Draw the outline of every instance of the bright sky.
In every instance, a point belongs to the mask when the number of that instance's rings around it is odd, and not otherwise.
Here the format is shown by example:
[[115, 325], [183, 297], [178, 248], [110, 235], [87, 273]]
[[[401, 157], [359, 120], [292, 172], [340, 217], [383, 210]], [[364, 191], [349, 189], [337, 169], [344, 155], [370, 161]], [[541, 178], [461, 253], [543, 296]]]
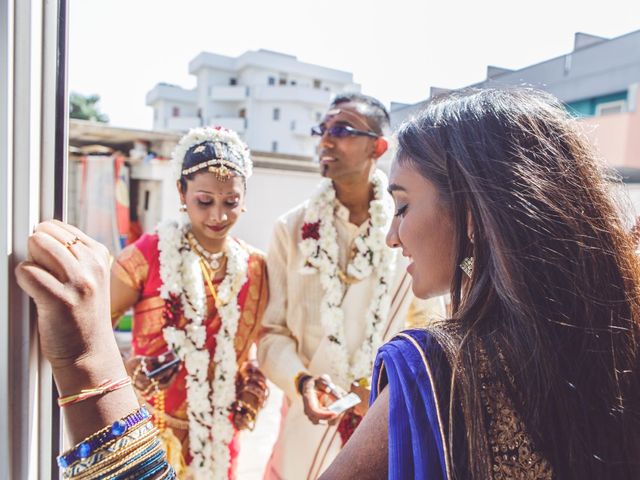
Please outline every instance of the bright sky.
[[575, 31], [612, 38], [640, 28], [640, 2], [627, 0], [519, 0], [460, 0], [424, 1], [396, 0], [385, 2], [377, 0], [225, 0], [70, 0], [69, 89], [84, 94], [96, 93], [101, 96], [101, 110], [110, 116], [112, 125], [148, 129], [152, 127], [152, 109], [145, 106], [145, 95], [157, 82], [169, 82], [189, 89], [195, 86], [195, 78], [188, 74], [188, 62], [203, 50], [234, 57], [248, 50], [267, 49], [294, 55], [301, 61], [352, 72], [363, 92], [377, 97], [388, 106], [391, 101], [412, 103], [425, 99], [431, 86], [454, 88], [484, 80], [487, 64], [508, 68], [519, 68], [570, 52]]

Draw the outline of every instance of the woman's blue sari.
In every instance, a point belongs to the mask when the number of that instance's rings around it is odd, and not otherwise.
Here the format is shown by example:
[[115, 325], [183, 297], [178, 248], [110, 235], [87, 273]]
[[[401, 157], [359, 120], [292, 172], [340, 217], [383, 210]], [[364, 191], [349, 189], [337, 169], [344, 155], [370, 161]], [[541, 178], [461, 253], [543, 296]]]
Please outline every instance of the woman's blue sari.
[[[426, 330], [408, 330], [397, 335], [389, 342], [380, 348], [374, 366], [371, 397], [370, 404], [374, 401], [385, 386], [389, 387], [389, 428], [388, 437], [389, 465], [388, 478], [394, 480], [418, 479], [433, 480], [449, 480], [451, 476], [450, 454], [446, 437], [449, 413], [448, 399], [450, 375], [450, 367], [439, 344]], [[437, 391], [441, 392], [440, 399], [435, 395]]]

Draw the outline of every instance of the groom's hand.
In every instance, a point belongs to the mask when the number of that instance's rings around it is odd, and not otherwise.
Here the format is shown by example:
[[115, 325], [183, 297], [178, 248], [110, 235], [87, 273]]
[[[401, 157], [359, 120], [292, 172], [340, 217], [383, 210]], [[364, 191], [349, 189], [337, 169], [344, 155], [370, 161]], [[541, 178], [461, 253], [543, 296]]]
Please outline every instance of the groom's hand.
[[310, 377], [305, 380], [301, 387], [301, 391], [305, 414], [313, 424], [318, 424], [322, 421], [331, 421], [337, 418], [339, 415], [327, 409], [325, 405], [329, 404], [336, 400], [338, 396], [336, 392], [332, 391], [331, 386], [331, 381], [324, 376], [320, 377]]

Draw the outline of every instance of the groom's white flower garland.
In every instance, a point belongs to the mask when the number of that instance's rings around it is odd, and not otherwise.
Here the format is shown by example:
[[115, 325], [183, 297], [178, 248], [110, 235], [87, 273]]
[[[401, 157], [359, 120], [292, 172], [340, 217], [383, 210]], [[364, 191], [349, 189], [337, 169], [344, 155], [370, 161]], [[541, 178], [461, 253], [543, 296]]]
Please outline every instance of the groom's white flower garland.
[[227, 479], [230, 462], [229, 445], [234, 435], [229, 410], [236, 398], [235, 383], [237, 364], [234, 343], [240, 316], [237, 295], [247, 279], [249, 253], [230, 238], [226, 243], [227, 268], [225, 277], [217, 290], [218, 302], [217, 308], [221, 318], [220, 330], [216, 335], [216, 348], [214, 357], [215, 373], [210, 385], [207, 379], [211, 356], [205, 344], [207, 309], [205, 286], [199, 262], [200, 258], [189, 246], [186, 236], [188, 225], [180, 226], [174, 222], [166, 222], [158, 225], [160, 272], [162, 283], [160, 296], [167, 301], [180, 298], [183, 312], [188, 322], [184, 330], [169, 326], [163, 329], [164, 337], [170, 347], [174, 349], [184, 363], [186, 371], [190, 453], [193, 459], [190, 467], [196, 478]]
[[385, 197], [388, 181], [383, 172], [377, 169], [372, 179], [374, 198], [370, 203], [369, 212], [371, 225], [367, 231], [354, 240], [355, 255], [348, 264], [346, 274], [357, 280], [361, 280], [373, 274], [375, 278], [375, 289], [366, 316], [366, 329], [364, 342], [350, 360], [345, 338], [344, 313], [341, 306], [346, 287], [340, 277], [339, 254], [334, 217], [335, 191], [331, 180], [324, 180], [317, 194], [310, 200], [305, 213], [302, 237], [299, 247], [307, 259], [301, 273], [308, 274], [319, 272], [324, 295], [320, 310], [323, 327], [330, 342], [334, 380], [343, 385], [349, 385], [353, 380], [370, 377], [376, 351], [382, 344], [383, 329], [390, 305], [390, 284], [395, 263], [395, 252], [386, 246], [385, 235], [393, 214], [393, 207], [389, 199]]

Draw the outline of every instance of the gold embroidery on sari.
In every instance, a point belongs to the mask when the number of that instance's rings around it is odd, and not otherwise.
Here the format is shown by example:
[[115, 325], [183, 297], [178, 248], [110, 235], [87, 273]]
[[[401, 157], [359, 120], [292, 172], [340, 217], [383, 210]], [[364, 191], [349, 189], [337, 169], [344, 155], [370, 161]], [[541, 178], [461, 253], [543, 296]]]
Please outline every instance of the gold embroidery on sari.
[[517, 411], [503, 384], [491, 376], [486, 355], [482, 351], [480, 374], [482, 380], [481, 395], [488, 420], [488, 437], [490, 452], [492, 459], [492, 472], [494, 480], [545, 480], [553, 478], [553, 471], [549, 463], [536, 448], [531, 437], [528, 433], [526, 426]]
[[[133, 324], [133, 333], [135, 338], [150, 336], [157, 336], [164, 326], [163, 309], [164, 303], [162, 300], [162, 306], [151, 308], [149, 308], [149, 302], [146, 306], [138, 304], [135, 309]], [[154, 299], [158, 299], [160, 297], [153, 297]], [[153, 299], [146, 299], [147, 302]]]
[[259, 329], [262, 316], [265, 308], [268, 295], [265, 271], [265, 261], [263, 256], [254, 253], [250, 256], [249, 263], [249, 286], [238, 330], [236, 334], [235, 346], [238, 357], [238, 363], [240, 364], [246, 360], [250, 346], [255, 341]]

